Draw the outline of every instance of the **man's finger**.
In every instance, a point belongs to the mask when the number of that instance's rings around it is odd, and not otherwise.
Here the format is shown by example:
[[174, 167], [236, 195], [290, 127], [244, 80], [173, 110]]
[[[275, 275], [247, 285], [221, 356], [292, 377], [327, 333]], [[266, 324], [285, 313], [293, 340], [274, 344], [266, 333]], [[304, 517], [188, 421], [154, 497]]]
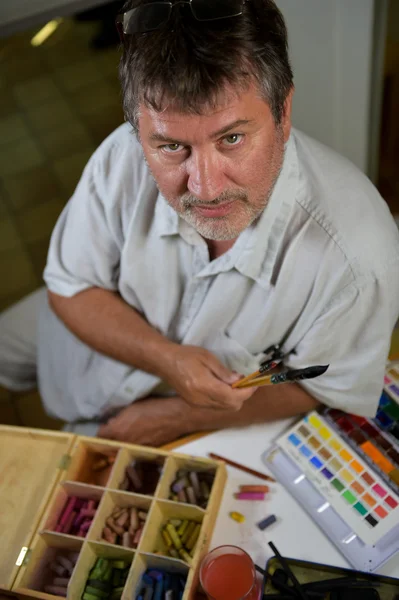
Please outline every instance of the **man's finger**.
[[101, 437], [107, 439], [114, 439], [114, 427], [108, 422], [102, 425], [101, 425], [98, 431], [98, 437]]
[[230, 385], [237, 380], [237, 374], [228, 369], [213, 355], [209, 353], [209, 359], [208, 366], [212, 372], [217, 377], [222, 381]]

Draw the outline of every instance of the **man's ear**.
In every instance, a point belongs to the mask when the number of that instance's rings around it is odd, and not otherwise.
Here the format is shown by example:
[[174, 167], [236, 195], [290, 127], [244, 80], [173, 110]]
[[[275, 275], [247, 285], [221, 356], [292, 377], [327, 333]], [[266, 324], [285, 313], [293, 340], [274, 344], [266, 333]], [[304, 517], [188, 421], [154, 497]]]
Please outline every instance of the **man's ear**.
[[294, 86], [292, 86], [288, 94], [284, 103], [283, 112], [282, 116], [281, 123], [283, 129], [284, 137], [284, 142], [288, 141], [290, 135], [292, 123], [291, 119], [292, 111], [292, 105], [293, 97], [295, 90]]

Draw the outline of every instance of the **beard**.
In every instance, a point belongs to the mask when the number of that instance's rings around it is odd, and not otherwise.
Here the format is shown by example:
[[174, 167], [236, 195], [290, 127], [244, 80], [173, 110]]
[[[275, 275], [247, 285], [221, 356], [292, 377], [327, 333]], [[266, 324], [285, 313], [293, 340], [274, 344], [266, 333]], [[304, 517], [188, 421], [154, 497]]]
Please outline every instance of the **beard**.
[[[188, 192], [177, 199], [173, 202], [173, 206], [179, 216], [187, 222], [205, 239], [217, 241], [224, 241], [236, 239], [243, 230], [247, 228], [258, 218], [265, 208], [268, 202], [269, 196], [258, 198], [255, 204], [250, 203], [248, 199], [248, 195], [245, 191], [233, 190], [227, 190], [210, 202], [206, 203]], [[234, 202], [231, 213], [222, 217], [204, 217], [194, 209], [198, 206], [211, 207], [230, 202]]]

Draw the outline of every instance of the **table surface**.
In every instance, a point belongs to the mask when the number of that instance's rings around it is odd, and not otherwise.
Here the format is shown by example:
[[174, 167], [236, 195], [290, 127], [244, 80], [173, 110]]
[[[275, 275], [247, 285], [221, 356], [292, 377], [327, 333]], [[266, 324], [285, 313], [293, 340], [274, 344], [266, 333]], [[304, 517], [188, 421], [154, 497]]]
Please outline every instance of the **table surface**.
[[[273, 554], [267, 544], [272, 540], [283, 555], [300, 559], [349, 568], [349, 564], [307, 514], [279, 483], [269, 483], [270, 492], [265, 501], [259, 502], [237, 501], [233, 495], [240, 484], [265, 484], [261, 480], [236, 469], [228, 467], [228, 478], [210, 548], [225, 544], [237, 545], [245, 549], [257, 564], [264, 565]], [[270, 447], [273, 442], [294, 420], [285, 420], [277, 422], [240, 429], [232, 429], [205, 435], [201, 434], [192, 436], [168, 446], [180, 452], [197, 456], [206, 456], [212, 452], [261, 472], [268, 473], [267, 469], [260, 457]], [[399, 553], [378, 570], [380, 574], [399, 578]], [[278, 521], [262, 533], [255, 524], [271, 514], [276, 515]], [[246, 521], [242, 524], [235, 522], [228, 516], [230, 511], [238, 511], [245, 515]]]

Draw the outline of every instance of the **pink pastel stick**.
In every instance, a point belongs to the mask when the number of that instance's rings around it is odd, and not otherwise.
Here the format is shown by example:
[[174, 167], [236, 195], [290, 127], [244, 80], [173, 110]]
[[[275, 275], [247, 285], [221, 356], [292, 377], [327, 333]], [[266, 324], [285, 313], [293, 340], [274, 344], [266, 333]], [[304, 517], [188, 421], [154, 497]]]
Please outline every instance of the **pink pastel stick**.
[[93, 500], [89, 500], [87, 506], [88, 510], [95, 510], [96, 508], [96, 502]]
[[95, 510], [83, 509], [79, 513], [85, 517], [94, 517], [96, 511]]
[[75, 506], [77, 499], [76, 497], [71, 497], [68, 501], [59, 522], [60, 525], [64, 526], [67, 521], [68, 521], [69, 517]]
[[264, 500], [265, 496], [265, 494], [264, 493], [250, 492], [241, 492], [236, 494], [235, 495], [236, 499], [241, 500]]
[[69, 516], [68, 520], [67, 521], [63, 527], [63, 529], [62, 533], [67, 534], [69, 534], [71, 530], [73, 522], [76, 516], [76, 512], [72, 511]]
[[133, 540], [133, 544], [137, 546], [140, 540], [143, 529], [144, 528], [139, 528], [135, 533]]

